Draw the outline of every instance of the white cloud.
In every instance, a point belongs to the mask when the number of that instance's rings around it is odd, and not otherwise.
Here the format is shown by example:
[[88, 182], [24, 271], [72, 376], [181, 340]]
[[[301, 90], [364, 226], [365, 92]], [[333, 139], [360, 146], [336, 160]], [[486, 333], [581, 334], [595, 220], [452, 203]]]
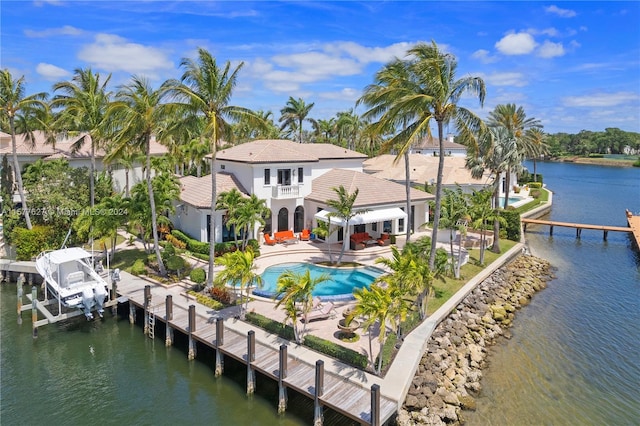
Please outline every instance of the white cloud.
[[320, 93], [319, 97], [324, 99], [328, 99], [344, 101], [356, 101], [362, 94], [361, 90], [357, 90], [352, 88], [345, 88], [339, 91], [327, 92]]
[[150, 78], [159, 78], [159, 71], [161, 71], [173, 69], [173, 64], [167, 57], [166, 53], [160, 49], [136, 43], [132, 43], [128, 42], [123, 38], [116, 35], [106, 34], [98, 34], [92, 44], [85, 45], [78, 53], [78, 58], [90, 64], [96, 68], [102, 69], [110, 72], [123, 71], [132, 74], [137, 74], [146, 76]]
[[615, 106], [632, 102], [636, 102], [640, 100], [640, 96], [638, 93], [630, 92], [618, 92], [614, 93], [598, 93], [590, 95], [580, 96], [574, 96], [566, 97], [562, 99], [563, 104], [567, 106], [578, 107], [608, 107]]
[[541, 29], [542, 30], [531, 28], [526, 31], [526, 32], [533, 35], [545, 35], [551, 37], [556, 37], [560, 35], [560, 33], [556, 28], [550, 27], [549, 28]]
[[59, 0], [36, 0], [38, 1], [34, 1], [34, 5], [38, 7], [41, 7], [47, 4], [55, 6], [61, 6], [62, 4], [63, 3]]
[[528, 83], [525, 79], [523, 73], [513, 72], [504, 72], [500, 73], [495, 73], [487, 75], [481, 75], [486, 84], [490, 84], [496, 86], [507, 86], [522, 87], [528, 85]]
[[562, 9], [554, 5], [548, 7], [546, 7], [545, 10], [548, 13], [555, 14], [561, 17], [565, 17], [566, 18], [571, 17], [575, 17], [576, 16], [576, 12], [572, 10], [568, 9]]
[[489, 51], [488, 51], [484, 49], [479, 49], [472, 54], [472, 58], [476, 59], [485, 64], [493, 63], [498, 61], [499, 60], [497, 56], [491, 56]]
[[495, 47], [502, 53], [506, 55], [522, 55], [531, 53], [537, 45], [532, 35], [521, 31], [520, 33], [510, 33], [505, 36], [495, 44]]
[[395, 58], [402, 58], [406, 56], [406, 52], [412, 45], [407, 42], [396, 43], [385, 47], [366, 47], [354, 42], [339, 42], [325, 45], [324, 48], [325, 52], [336, 54], [346, 54], [358, 61], [365, 64], [374, 62], [377, 63], [385, 63], [390, 61]]
[[42, 76], [46, 79], [51, 81], [55, 81], [63, 78], [70, 75], [71, 73], [61, 68], [51, 64], [43, 63], [39, 63], [36, 68], [36, 72]]
[[537, 56], [544, 58], [550, 58], [555, 57], [562, 56], [566, 53], [562, 44], [563, 43], [556, 43], [546, 40], [540, 47], [537, 52]]
[[28, 37], [33, 38], [42, 38], [56, 36], [77, 36], [83, 34], [83, 31], [73, 26], [66, 25], [59, 28], [52, 28], [39, 31], [31, 30], [24, 30], [24, 34]]

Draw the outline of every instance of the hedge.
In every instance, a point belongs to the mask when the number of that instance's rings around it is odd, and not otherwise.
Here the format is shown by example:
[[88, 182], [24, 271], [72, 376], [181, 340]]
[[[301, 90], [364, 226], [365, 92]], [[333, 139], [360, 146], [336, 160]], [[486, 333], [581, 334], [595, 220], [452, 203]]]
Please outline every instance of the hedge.
[[48, 226], [34, 225], [31, 230], [20, 227], [15, 227], [11, 234], [11, 242], [15, 245], [17, 260], [28, 261], [43, 251], [56, 248], [56, 237], [54, 229]]
[[513, 241], [520, 241], [521, 233], [521, 223], [520, 214], [517, 210], [513, 209], [514, 210], [501, 210], [500, 215], [508, 222], [504, 229], [506, 230], [506, 238]]

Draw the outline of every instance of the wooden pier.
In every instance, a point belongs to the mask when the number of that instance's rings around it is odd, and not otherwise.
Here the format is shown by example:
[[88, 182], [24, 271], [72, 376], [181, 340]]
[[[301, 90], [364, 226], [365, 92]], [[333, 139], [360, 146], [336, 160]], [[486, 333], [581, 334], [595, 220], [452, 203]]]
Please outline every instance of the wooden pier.
[[526, 233], [528, 223], [529, 224], [549, 225], [550, 235], [553, 235], [553, 228], [556, 226], [560, 227], [575, 228], [576, 230], [576, 237], [580, 238], [583, 229], [603, 231], [603, 239], [607, 241], [608, 232], [612, 231], [615, 232], [632, 232], [632, 227], [624, 227], [604, 225], [583, 224], [577, 223], [564, 222], [545, 220], [525, 218], [522, 218], [523, 228]]
[[196, 314], [195, 304], [186, 309], [173, 301], [173, 295], [167, 295], [165, 300], [152, 302], [150, 286], [140, 287], [122, 282], [118, 287], [119, 300], [128, 299], [130, 311], [129, 316], [131, 322], [135, 322], [136, 311], [141, 309], [144, 313], [144, 333], [151, 338], [155, 338], [155, 325], [158, 320], [165, 324], [165, 345], [171, 345], [174, 331], [178, 331], [189, 337], [188, 357], [193, 360], [196, 355], [196, 341], [215, 350], [215, 375], [223, 374], [225, 356], [236, 360], [247, 366], [247, 393], [252, 394], [255, 389], [255, 370], [278, 383], [279, 391], [278, 411], [283, 412], [286, 407], [286, 388], [292, 389], [314, 401], [314, 425], [322, 424], [322, 407], [328, 407], [361, 424], [377, 426], [384, 424], [395, 414], [398, 408], [398, 402], [380, 394], [380, 385], [374, 384], [368, 389], [334, 373], [324, 371], [324, 362], [320, 359], [313, 365], [300, 359], [296, 359], [287, 355], [287, 344], [282, 343], [279, 348], [257, 342], [253, 330], [248, 331], [246, 335], [226, 327], [222, 318], [208, 317]]
[[626, 210], [626, 215], [628, 223], [634, 237], [636, 249], [640, 250], [640, 215], [633, 215], [631, 211]]

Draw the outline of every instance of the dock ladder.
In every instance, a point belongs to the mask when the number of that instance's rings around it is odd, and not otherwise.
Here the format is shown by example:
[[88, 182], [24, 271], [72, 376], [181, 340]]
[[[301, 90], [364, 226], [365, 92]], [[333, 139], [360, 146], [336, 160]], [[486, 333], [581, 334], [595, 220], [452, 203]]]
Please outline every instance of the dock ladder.
[[152, 339], [154, 339], [155, 333], [155, 306], [151, 308], [150, 307], [148, 314], [148, 337]]

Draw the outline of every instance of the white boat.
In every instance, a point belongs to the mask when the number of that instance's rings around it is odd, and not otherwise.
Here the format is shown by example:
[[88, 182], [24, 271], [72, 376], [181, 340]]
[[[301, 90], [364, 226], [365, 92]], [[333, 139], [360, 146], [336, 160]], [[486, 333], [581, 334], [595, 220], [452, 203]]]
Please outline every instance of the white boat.
[[77, 247], [42, 252], [36, 259], [36, 268], [39, 274], [44, 278], [47, 291], [58, 300], [59, 305], [68, 308], [82, 310], [88, 320], [93, 318], [94, 307], [102, 318], [104, 310], [104, 304], [108, 296], [108, 284], [96, 271], [92, 265], [92, 255], [84, 249]]

